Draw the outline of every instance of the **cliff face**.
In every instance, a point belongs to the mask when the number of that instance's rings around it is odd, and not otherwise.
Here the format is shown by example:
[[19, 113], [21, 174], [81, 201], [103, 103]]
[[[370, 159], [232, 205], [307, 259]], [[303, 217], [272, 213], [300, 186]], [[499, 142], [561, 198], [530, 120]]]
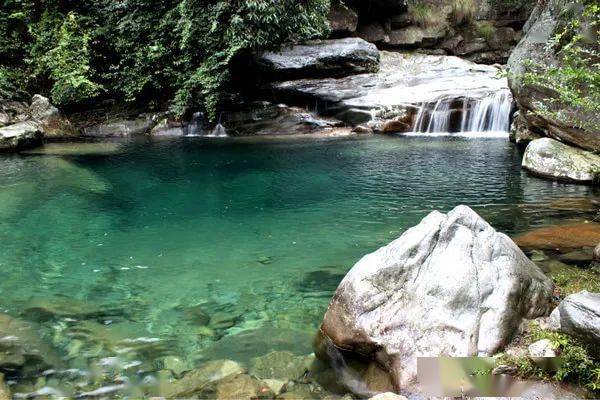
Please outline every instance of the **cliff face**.
[[[585, 83], [597, 79], [598, 74], [597, 67], [599, 50], [597, 16], [590, 15], [582, 1], [576, 2], [561, 0], [540, 0], [525, 27], [525, 35], [512, 53], [508, 62], [510, 87], [521, 111], [519, 118], [529, 131], [539, 135], [552, 137], [568, 144], [592, 151], [600, 151], [600, 117], [598, 113], [598, 88]], [[573, 57], [577, 48], [581, 52], [574, 67], [581, 72], [581, 78], [572, 75]], [[574, 35], [580, 35], [581, 39], [572, 46]], [[570, 24], [574, 19], [578, 22], [573, 28]]]
[[510, 5], [494, 0], [417, 0], [384, 2], [370, 1], [346, 0], [345, 2], [333, 1], [330, 18], [334, 37], [357, 36], [376, 44], [381, 48], [396, 50], [415, 50], [426, 53], [440, 55], [455, 55], [478, 63], [506, 63], [512, 49], [521, 39], [521, 31], [536, 2], [530, 0], [521, 2], [517, 5]]

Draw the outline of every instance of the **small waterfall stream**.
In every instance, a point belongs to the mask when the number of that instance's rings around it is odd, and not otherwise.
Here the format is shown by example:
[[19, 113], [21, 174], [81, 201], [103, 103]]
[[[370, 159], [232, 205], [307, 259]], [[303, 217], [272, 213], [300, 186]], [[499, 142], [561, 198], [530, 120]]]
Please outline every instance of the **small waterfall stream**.
[[221, 117], [219, 117], [219, 122], [213, 129], [209, 131], [207, 127], [207, 122], [202, 112], [195, 112], [192, 116], [189, 122], [184, 126], [185, 132], [185, 136], [192, 137], [198, 137], [202, 136], [207, 137], [228, 137], [226, 128], [221, 124]]
[[480, 133], [484, 132], [507, 133], [510, 128], [510, 118], [513, 98], [509, 90], [502, 90], [482, 98], [467, 98], [463, 99], [449, 98], [442, 98], [434, 102], [422, 103], [413, 124], [412, 134], [468, 133]]

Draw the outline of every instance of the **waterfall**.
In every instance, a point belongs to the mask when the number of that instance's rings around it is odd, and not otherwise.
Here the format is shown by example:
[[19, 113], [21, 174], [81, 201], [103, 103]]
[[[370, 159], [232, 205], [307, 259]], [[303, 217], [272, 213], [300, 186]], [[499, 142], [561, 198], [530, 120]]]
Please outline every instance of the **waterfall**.
[[510, 117], [512, 106], [512, 96], [509, 90], [502, 90], [481, 98], [466, 98], [462, 99], [452, 98], [441, 98], [434, 102], [427, 102], [421, 104], [413, 125], [412, 134], [477, 133], [485, 132], [508, 133], [510, 126]]
[[192, 116], [190, 121], [185, 126], [185, 132], [186, 136], [200, 136], [202, 135], [204, 120], [204, 116], [202, 112], [195, 112]]
[[228, 137], [227, 132], [225, 127], [221, 123], [221, 117], [219, 117], [219, 122], [208, 134], [205, 125], [206, 123], [203, 112], [194, 112], [190, 120], [185, 126], [185, 132], [186, 136], [196, 137], [200, 136], [211, 137]]

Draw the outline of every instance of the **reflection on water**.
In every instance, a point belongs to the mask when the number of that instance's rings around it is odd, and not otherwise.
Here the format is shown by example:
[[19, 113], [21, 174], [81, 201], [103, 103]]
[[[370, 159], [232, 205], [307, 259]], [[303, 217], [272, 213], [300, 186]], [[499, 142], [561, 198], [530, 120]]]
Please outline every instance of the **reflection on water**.
[[554, 183], [530, 177], [520, 170], [520, 154], [505, 139], [431, 138], [405, 138], [260, 143], [188, 140], [152, 143], [128, 142], [118, 152], [64, 151], [61, 155], [3, 156], [0, 160], [0, 290], [4, 314], [0, 320], [0, 336], [6, 337], [16, 330], [29, 344], [0, 344], [13, 359], [0, 358], [0, 366], [14, 393], [56, 390], [69, 395], [97, 390], [134, 395], [155, 394], [161, 380], [174, 378], [209, 361], [226, 358], [243, 363], [277, 349], [303, 355], [312, 352], [310, 342], [337, 283], [360, 256], [389, 242], [434, 209], [446, 210], [463, 203], [473, 207], [498, 229], [511, 234], [556, 221], [589, 217], [585, 210], [560, 206], [567, 199], [593, 196], [592, 188]]

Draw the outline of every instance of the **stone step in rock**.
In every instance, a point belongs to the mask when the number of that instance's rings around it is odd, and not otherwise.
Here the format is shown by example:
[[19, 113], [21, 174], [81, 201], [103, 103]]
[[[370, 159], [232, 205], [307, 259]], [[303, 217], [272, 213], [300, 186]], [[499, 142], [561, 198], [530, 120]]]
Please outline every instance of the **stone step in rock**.
[[480, 65], [451, 56], [438, 56], [414, 54], [406, 54], [382, 51], [380, 70], [376, 73], [369, 73], [354, 75], [342, 78], [304, 79], [270, 83], [268, 90], [278, 99], [318, 106], [321, 111], [351, 124], [356, 125], [372, 121], [392, 119], [410, 113], [415, 114], [422, 103], [433, 103], [441, 99], [480, 99], [503, 90], [508, 91], [507, 80], [498, 76], [500, 69], [494, 66]]
[[[343, 39], [321, 40], [310, 41], [302, 44], [284, 47], [277, 51], [272, 51], [255, 54], [252, 58], [252, 67], [258, 75], [267, 80], [276, 80], [306, 78], [311, 77], [336, 77], [377, 71], [379, 67], [379, 53], [375, 45], [359, 38], [345, 38]], [[248, 74], [247, 69], [239, 73]]]

